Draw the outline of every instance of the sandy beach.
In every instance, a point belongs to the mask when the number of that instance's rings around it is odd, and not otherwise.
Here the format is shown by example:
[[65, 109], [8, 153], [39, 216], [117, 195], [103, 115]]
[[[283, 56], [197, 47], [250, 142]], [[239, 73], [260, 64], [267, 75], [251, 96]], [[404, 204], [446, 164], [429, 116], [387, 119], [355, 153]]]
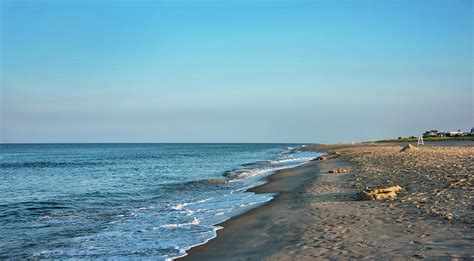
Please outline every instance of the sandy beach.
[[[413, 259], [417, 258], [444, 259], [456, 258], [470, 260], [474, 257], [473, 184], [474, 142], [433, 143], [401, 153], [403, 144], [311, 145], [307, 149], [328, 153], [327, 160], [313, 161], [296, 168], [280, 171], [269, 177], [269, 182], [251, 190], [257, 193], [279, 193], [274, 199], [266, 204], [221, 224], [225, 228], [218, 231], [218, 236], [206, 244], [191, 249], [183, 260], [297, 260], [332, 259]], [[397, 198], [373, 201], [361, 201], [357, 193], [367, 187], [373, 188], [398, 185], [404, 189]]]

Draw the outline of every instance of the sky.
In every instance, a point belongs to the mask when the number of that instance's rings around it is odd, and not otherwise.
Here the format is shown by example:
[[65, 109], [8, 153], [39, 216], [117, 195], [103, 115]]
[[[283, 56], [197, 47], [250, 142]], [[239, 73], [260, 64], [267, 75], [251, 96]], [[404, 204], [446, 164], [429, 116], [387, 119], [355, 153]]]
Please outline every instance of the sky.
[[335, 143], [419, 135], [427, 129], [467, 131], [474, 127], [473, 64], [473, 0], [399, 0], [395, 1], [343, 0], [300, 1], [296, 0], [161, 1], [77, 0], [62, 1], [30, 0], [0, 0], [1, 15], [0, 26], [0, 143], [122, 142], [242, 142]]

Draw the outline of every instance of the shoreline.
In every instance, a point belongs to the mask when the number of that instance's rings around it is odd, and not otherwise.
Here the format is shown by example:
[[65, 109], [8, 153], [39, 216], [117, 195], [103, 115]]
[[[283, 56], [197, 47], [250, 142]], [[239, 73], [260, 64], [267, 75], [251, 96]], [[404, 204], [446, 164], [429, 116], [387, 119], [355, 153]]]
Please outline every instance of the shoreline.
[[[234, 253], [230, 256], [225, 254], [227, 246], [229, 240], [232, 241], [235, 234], [239, 234], [243, 226], [247, 227], [252, 225], [254, 218], [263, 214], [267, 208], [271, 208], [275, 205], [279, 205], [295, 198], [290, 196], [295, 192], [289, 192], [301, 186], [306, 182], [310, 182], [314, 177], [312, 170], [317, 166], [315, 161], [311, 161], [293, 168], [279, 170], [266, 178], [266, 183], [249, 189], [246, 191], [261, 194], [274, 194], [273, 198], [269, 201], [259, 206], [252, 208], [237, 215], [222, 223], [214, 225], [224, 228], [217, 230], [216, 237], [204, 244], [194, 247], [187, 251], [187, 255], [179, 258], [176, 260], [196, 259], [218, 259], [222, 258], [227, 259], [237, 258]], [[212, 253], [211, 257], [206, 255]], [[293, 178], [298, 175], [297, 179]], [[258, 258], [257, 256], [253, 257], [250, 258]], [[292, 183], [288, 185], [288, 181]], [[251, 230], [255, 232], [259, 230]], [[221, 250], [216, 250], [217, 247]]]
[[[409, 204], [399, 203], [399, 207], [389, 207], [390, 201], [358, 201], [354, 187], [354, 180], [358, 170], [349, 173], [327, 174], [330, 169], [344, 168], [357, 169], [352, 156], [339, 155], [333, 159], [325, 161], [311, 161], [295, 168], [280, 170], [267, 178], [267, 183], [248, 190], [257, 193], [277, 193], [271, 201], [216, 225], [224, 228], [217, 231], [217, 236], [205, 244], [191, 248], [181, 260], [257, 259], [274, 260], [329, 258], [421, 258], [425, 257], [470, 258], [474, 256], [472, 239], [474, 235], [472, 224], [451, 223], [423, 212]], [[323, 153], [342, 151], [347, 148], [363, 148], [387, 146], [399, 146], [400, 144], [360, 144], [356, 145], [311, 145], [305, 149]], [[473, 146], [469, 144], [461, 146]]]

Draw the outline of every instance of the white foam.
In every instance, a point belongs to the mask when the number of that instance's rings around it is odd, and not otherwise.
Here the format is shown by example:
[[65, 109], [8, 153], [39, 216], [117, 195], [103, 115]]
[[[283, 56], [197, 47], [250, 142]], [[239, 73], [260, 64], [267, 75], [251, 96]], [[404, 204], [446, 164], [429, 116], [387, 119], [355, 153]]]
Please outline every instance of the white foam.
[[261, 202], [251, 202], [253, 203], [242, 204], [238, 207], [242, 207], [240, 208], [245, 207], [246, 207], [258, 204], [261, 204]]
[[308, 161], [312, 159], [314, 159], [314, 157], [304, 157], [300, 158], [290, 158], [286, 159], [272, 160], [268, 161], [273, 164], [283, 163], [290, 162], [301, 162]]
[[185, 248], [181, 249], [180, 250], [181, 255], [173, 257], [167, 258], [166, 261], [169, 261], [177, 259], [189, 255], [185, 252], [188, 250], [192, 248], [197, 246], [206, 244], [207, 243], [211, 240], [217, 237], [217, 231], [223, 228], [224, 227], [219, 226], [215, 226], [214, 228], [213, 226], [213, 235], [203, 242], [201, 243], [195, 244]]
[[[167, 224], [159, 226], [159, 228], [174, 228], [181, 227], [185, 226], [198, 225], [200, 224], [200, 220], [194, 217], [193, 221], [185, 223], [175, 224]], [[156, 230], [155, 228], [152, 230]]]
[[[263, 174], [271, 174], [276, 171], [284, 169], [296, 167], [305, 163], [306, 163], [320, 155], [318, 153], [308, 152], [300, 152], [302, 153], [297, 153], [289, 155], [282, 155], [280, 158], [266, 161], [268, 166], [262, 166], [262, 164], [254, 164], [257, 166], [254, 168], [248, 168], [240, 169], [232, 171], [226, 173], [226, 176], [230, 178], [230, 182], [243, 179], [254, 176], [260, 176]], [[288, 148], [293, 150], [295, 149], [290, 147]], [[245, 165], [251, 166], [251, 164], [247, 164]]]
[[176, 210], [180, 210], [184, 208], [186, 206], [190, 204], [188, 203], [182, 203], [180, 204], [179, 204], [175, 206], [171, 207], [172, 209]]
[[213, 197], [209, 197], [211, 198], [208, 198], [194, 202], [189, 202], [181, 203], [175, 206], [171, 207], [174, 210], [181, 210], [185, 207], [191, 205], [203, 203], [209, 201], [213, 199]]

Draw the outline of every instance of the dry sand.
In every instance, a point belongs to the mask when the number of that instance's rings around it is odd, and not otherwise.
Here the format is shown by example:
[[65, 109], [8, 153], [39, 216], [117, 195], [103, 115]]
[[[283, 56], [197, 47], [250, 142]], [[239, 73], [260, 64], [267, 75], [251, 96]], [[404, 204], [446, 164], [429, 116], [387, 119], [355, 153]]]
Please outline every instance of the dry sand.
[[[267, 204], [221, 224], [225, 228], [218, 232], [217, 238], [204, 245], [191, 249], [185, 259], [198, 260], [296, 260], [333, 259], [412, 259], [417, 258], [444, 259], [456, 258], [470, 260], [474, 258], [473, 189], [473, 163], [474, 147], [464, 146], [435, 147], [427, 146], [414, 151], [400, 153], [401, 144], [383, 144], [379, 145], [331, 146], [313, 146], [308, 148], [331, 153], [336, 151], [342, 153], [324, 161], [313, 161], [297, 168], [281, 171], [270, 177], [268, 183], [252, 190], [258, 193], [278, 193], [277, 197]], [[358, 201], [357, 191], [364, 187], [388, 186], [394, 184], [400, 185], [407, 190], [400, 194], [399, 198], [379, 201]], [[328, 171], [340, 168], [351, 169], [349, 173], [328, 173]]]

